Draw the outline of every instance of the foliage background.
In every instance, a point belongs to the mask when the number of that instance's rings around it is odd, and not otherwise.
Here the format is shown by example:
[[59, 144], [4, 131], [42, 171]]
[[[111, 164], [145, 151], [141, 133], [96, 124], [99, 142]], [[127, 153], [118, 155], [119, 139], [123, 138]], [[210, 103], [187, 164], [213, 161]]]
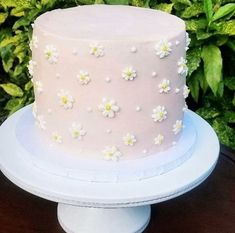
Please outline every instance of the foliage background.
[[0, 70], [0, 122], [20, 108], [34, 101], [32, 84], [27, 70], [27, 66], [31, 55], [29, 47], [29, 43], [32, 31], [32, 24], [37, 16], [49, 10], [87, 4], [122, 4], [155, 9], [159, 9], [178, 16], [185, 21], [187, 30], [191, 39], [191, 43], [187, 55], [189, 71], [187, 82], [191, 90], [191, 95], [189, 99], [189, 106], [195, 110], [205, 119], [211, 124], [219, 136], [221, 143], [235, 149], [235, 38], [235, 0], [170, 0], [166, 1], [162, 0], [0, 0], [0, 55], [1, 59]]

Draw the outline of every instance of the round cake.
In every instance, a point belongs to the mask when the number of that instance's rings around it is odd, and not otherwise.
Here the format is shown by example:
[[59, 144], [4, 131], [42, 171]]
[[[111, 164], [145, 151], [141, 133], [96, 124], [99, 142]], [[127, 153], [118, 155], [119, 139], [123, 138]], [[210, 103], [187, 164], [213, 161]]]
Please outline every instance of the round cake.
[[176, 145], [184, 126], [183, 121], [185, 106], [185, 99], [190, 91], [185, 84], [185, 79], [188, 70], [186, 64], [185, 55], [189, 41], [183, 21], [175, 16], [156, 10], [126, 6], [93, 5], [91, 6], [82, 6], [66, 9], [60, 9], [45, 13], [36, 19], [30, 44], [32, 51], [32, 58], [28, 66], [34, 84], [35, 98], [33, 113], [38, 130], [38, 133], [46, 145], [54, 147], [67, 154], [73, 155], [83, 160], [102, 160], [115, 161], [135, 159], [157, 154]]

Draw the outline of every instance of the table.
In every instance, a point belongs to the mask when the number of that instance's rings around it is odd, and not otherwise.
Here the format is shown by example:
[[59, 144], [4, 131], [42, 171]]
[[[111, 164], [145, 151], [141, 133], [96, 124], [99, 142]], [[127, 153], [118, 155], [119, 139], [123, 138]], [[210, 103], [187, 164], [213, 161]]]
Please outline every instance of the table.
[[[219, 161], [215, 170], [212, 174], [203, 184], [191, 191], [177, 198], [161, 203], [152, 206], [152, 215], [150, 224], [144, 233], [222, 233], [235, 233], [235, 157], [234, 152], [225, 151], [223, 147]], [[57, 221], [56, 212], [57, 203], [53, 203], [30, 194], [20, 189], [0, 174], [0, 233], [64, 233]]]

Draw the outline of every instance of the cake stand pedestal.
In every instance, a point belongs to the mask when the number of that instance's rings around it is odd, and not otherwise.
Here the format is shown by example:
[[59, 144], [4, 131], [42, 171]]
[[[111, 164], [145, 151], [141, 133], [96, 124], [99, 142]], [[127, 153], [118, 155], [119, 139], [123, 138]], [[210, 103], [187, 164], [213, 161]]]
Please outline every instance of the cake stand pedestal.
[[105, 183], [81, 181], [67, 177], [57, 176], [44, 171], [26, 160], [21, 159], [20, 154], [17, 150], [18, 145], [13, 132], [16, 126], [19, 116], [16, 114], [12, 115], [0, 128], [0, 166], [1, 170], [6, 177], [21, 188], [33, 194], [51, 201], [58, 202], [58, 219], [63, 229], [68, 233], [140, 233], [144, 231], [150, 219], [150, 205], [174, 198], [193, 189], [206, 179], [215, 167], [219, 153], [219, 143], [216, 135], [210, 125], [197, 115], [189, 110], [186, 112], [189, 114], [197, 132], [197, 138], [194, 150], [192, 156], [179, 167], [164, 174], [150, 178], [131, 182]]

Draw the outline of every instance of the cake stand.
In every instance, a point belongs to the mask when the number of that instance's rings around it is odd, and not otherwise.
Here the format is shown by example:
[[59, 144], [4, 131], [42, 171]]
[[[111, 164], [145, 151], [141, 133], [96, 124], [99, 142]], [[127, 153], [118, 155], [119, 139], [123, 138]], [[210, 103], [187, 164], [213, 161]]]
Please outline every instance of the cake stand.
[[[191, 118], [193, 124], [196, 130], [197, 136], [193, 153], [189, 159], [185, 161], [182, 165], [166, 173], [151, 178], [128, 182], [112, 182], [108, 183], [100, 182], [90, 182], [54, 175], [43, 170], [21, 158], [17, 152], [17, 146], [15, 133], [15, 129], [20, 115], [16, 113], [9, 117], [0, 128], [0, 166], [1, 170], [6, 177], [21, 188], [35, 195], [58, 203], [57, 213], [59, 222], [64, 230], [69, 233], [138, 233], [143, 232], [150, 220], [150, 205], [168, 200], [183, 194], [193, 189], [205, 180], [213, 170], [218, 159], [219, 151], [219, 143], [216, 135], [208, 123], [196, 114], [187, 109], [186, 115]], [[23, 112], [27, 110], [27, 107], [19, 111]]]

